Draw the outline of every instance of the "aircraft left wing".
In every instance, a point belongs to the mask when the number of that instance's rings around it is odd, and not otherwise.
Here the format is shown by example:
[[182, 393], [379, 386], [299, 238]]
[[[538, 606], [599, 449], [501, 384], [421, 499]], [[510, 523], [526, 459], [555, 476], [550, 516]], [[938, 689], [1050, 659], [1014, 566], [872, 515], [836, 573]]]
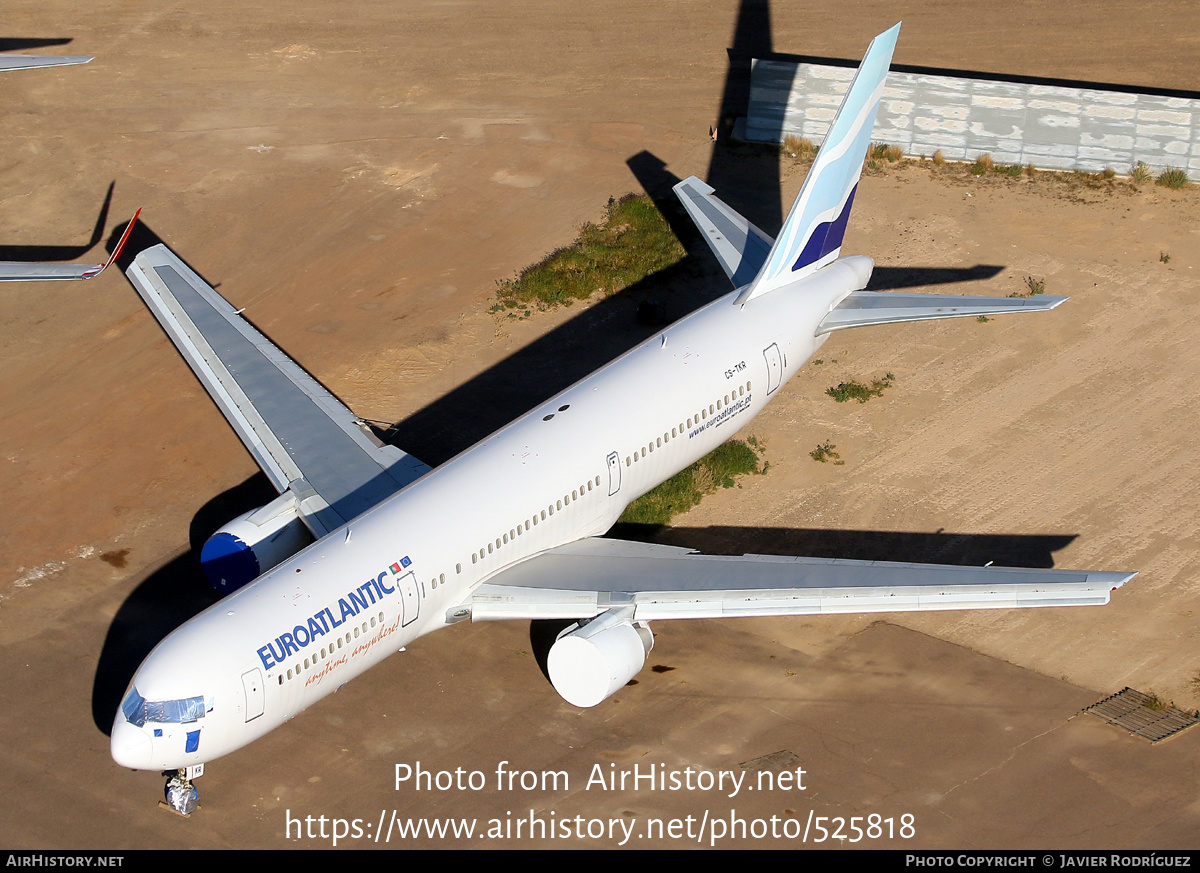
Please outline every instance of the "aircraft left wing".
[[365, 512], [429, 471], [429, 466], [395, 447], [381, 444], [359, 418], [249, 323], [165, 245], [157, 245], [139, 253], [127, 271], [128, 278], [276, 489], [295, 500], [300, 517], [318, 538]]
[[753, 555], [711, 556], [680, 547], [591, 538], [547, 551], [506, 571], [480, 587], [448, 617], [452, 620], [557, 619], [589, 618], [614, 609], [633, 608], [632, 620], [645, 621], [672, 619], [917, 611], [1106, 604], [1112, 590], [1125, 584], [1135, 573], [1074, 571], [958, 566]]

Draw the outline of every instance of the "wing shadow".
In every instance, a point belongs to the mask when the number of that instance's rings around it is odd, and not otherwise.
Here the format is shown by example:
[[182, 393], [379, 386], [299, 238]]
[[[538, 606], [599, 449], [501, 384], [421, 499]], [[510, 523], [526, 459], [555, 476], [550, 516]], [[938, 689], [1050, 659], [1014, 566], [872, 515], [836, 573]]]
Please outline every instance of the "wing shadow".
[[109, 184], [89, 241], [81, 246], [45, 245], [0, 245], [0, 260], [5, 261], [30, 262], [67, 261], [80, 257], [100, 243], [107, 220], [116, 181]]
[[32, 38], [0, 37], [0, 52], [14, 51], [19, 52], [31, 49], [52, 46], [66, 45], [72, 42], [74, 38]]

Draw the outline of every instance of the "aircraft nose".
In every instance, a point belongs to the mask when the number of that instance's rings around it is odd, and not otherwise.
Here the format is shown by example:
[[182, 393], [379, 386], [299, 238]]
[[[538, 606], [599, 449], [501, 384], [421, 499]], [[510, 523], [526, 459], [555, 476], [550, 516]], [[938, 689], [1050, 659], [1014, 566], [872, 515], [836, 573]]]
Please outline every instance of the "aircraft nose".
[[150, 766], [152, 745], [150, 739], [142, 730], [131, 724], [118, 714], [111, 733], [110, 744], [112, 759], [121, 766], [132, 769], [156, 769]]

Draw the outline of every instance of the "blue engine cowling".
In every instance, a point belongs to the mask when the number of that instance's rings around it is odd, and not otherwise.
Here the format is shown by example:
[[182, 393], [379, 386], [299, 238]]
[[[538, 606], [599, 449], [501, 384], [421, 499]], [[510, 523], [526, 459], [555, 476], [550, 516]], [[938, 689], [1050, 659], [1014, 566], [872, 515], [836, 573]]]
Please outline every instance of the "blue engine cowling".
[[201, 567], [210, 584], [222, 594], [228, 594], [247, 584], [301, 550], [314, 540], [298, 514], [296, 500], [286, 491], [278, 500], [237, 517], [215, 533], [206, 541], [201, 551]]

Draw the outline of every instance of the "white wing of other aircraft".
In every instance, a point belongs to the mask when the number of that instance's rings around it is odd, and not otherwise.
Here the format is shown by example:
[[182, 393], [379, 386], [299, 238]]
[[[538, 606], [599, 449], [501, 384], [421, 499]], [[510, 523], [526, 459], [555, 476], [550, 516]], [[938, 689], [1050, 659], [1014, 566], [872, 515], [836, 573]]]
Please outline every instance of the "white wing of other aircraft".
[[131, 219], [109, 258], [103, 264], [66, 264], [54, 262], [24, 262], [0, 261], [0, 282], [9, 281], [56, 281], [89, 279], [98, 276], [119, 258], [132, 232], [140, 213], [140, 208]]
[[94, 56], [43, 56], [21, 55], [0, 55], [0, 72], [14, 70], [71, 65], [85, 64], [93, 60]]
[[118, 764], [141, 769], [178, 769], [172, 795], [181, 810], [194, 804], [197, 767], [254, 740], [416, 638], [462, 620], [561, 618], [575, 620], [552, 645], [547, 662], [553, 686], [573, 705], [596, 706], [639, 672], [653, 643], [648, 621], [683, 618], [1100, 604], [1135, 574], [964, 567], [752, 555], [716, 558], [679, 548], [599, 538], [632, 501], [723, 443], [759, 412], [835, 330], [872, 324], [1053, 308], [1064, 298], [1011, 299], [867, 292], [871, 259], [840, 256], [842, 238], [900, 25], [875, 38], [776, 241], [749, 223], [693, 177], [675, 188], [735, 286], [731, 293], [682, 319], [436, 469], [374, 439], [360, 420], [262, 335], [164, 245], [137, 255], [126, 274], [278, 491], [279, 499], [230, 523], [205, 544], [201, 560], [214, 587], [231, 594], [166, 637], [136, 671], [113, 725], [111, 751]]

